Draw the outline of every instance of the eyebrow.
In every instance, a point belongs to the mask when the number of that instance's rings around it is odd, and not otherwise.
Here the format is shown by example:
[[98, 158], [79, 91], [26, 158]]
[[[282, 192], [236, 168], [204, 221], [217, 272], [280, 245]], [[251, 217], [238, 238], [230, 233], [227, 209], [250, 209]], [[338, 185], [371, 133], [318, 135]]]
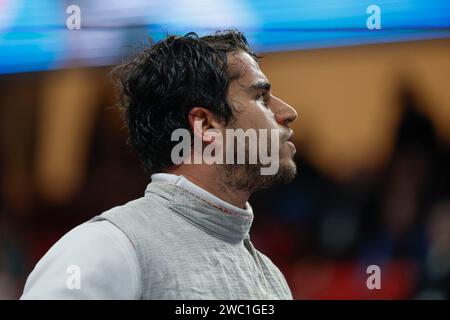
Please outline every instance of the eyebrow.
[[270, 83], [264, 81], [260, 81], [248, 87], [250, 91], [251, 90], [259, 90], [270, 91], [270, 90], [272, 86]]

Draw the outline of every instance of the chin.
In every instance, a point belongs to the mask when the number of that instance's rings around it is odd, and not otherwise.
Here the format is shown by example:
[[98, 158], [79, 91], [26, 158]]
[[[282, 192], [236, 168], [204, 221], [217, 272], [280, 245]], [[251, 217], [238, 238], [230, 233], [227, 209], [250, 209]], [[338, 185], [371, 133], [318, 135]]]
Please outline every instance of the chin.
[[277, 175], [280, 175], [281, 180], [280, 182], [284, 183], [288, 183], [292, 181], [295, 177], [297, 174], [297, 166], [293, 159], [289, 158], [281, 161], [279, 171]]
[[297, 173], [297, 167], [291, 156], [285, 156], [279, 160], [279, 167], [277, 173], [273, 175], [261, 175], [261, 165], [227, 165], [223, 166], [219, 173], [223, 178], [226, 184], [239, 190], [243, 190], [249, 192], [254, 192], [260, 190], [269, 188], [277, 185], [290, 183], [295, 177]]

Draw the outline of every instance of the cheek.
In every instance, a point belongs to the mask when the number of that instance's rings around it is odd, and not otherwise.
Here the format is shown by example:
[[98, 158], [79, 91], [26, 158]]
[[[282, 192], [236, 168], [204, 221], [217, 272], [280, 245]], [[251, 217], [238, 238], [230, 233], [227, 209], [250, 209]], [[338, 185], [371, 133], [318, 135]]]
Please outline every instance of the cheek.
[[260, 126], [258, 127], [262, 128], [273, 129], [278, 129], [278, 126], [273, 113], [268, 109], [264, 109], [260, 114]]
[[237, 128], [241, 128], [245, 130], [250, 128], [259, 129], [267, 129], [278, 128], [273, 112], [262, 104], [261, 102], [250, 98], [246, 95], [244, 96], [235, 94], [231, 102], [236, 110], [236, 120], [232, 127]]
[[272, 128], [276, 129], [278, 127], [275, 120], [273, 113], [268, 109], [264, 107], [259, 105], [257, 102], [253, 102], [251, 108], [249, 108], [244, 112], [241, 115], [244, 122], [242, 128], [267, 129], [272, 129]]

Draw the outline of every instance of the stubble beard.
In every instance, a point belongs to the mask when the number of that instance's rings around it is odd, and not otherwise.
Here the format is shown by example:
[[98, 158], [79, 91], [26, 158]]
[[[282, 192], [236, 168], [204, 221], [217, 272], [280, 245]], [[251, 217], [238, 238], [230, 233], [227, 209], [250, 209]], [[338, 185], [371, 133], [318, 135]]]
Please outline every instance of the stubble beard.
[[252, 193], [256, 191], [266, 189], [277, 185], [291, 183], [297, 174], [297, 168], [295, 163], [291, 157], [287, 157], [283, 158], [279, 158], [279, 169], [274, 175], [262, 175], [260, 169], [264, 167], [260, 163], [256, 164], [225, 164], [217, 166], [216, 168], [219, 179], [221, 179], [223, 184], [238, 191], [242, 191]]

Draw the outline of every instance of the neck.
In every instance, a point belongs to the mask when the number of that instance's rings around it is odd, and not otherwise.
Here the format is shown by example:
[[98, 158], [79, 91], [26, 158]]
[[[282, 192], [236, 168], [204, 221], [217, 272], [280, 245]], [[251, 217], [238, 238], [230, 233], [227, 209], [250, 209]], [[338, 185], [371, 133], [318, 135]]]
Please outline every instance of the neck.
[[179, 165], [181, 166], [168, 168], [165, 172], [177, 175], [181, 175], [190, 181], [217, 197], [239, 208], [245, 208], [245, 205], [250, 196], [250, 192], [235, 189], [225, 183], [218, 174], [215, 166], [211, 165]]

